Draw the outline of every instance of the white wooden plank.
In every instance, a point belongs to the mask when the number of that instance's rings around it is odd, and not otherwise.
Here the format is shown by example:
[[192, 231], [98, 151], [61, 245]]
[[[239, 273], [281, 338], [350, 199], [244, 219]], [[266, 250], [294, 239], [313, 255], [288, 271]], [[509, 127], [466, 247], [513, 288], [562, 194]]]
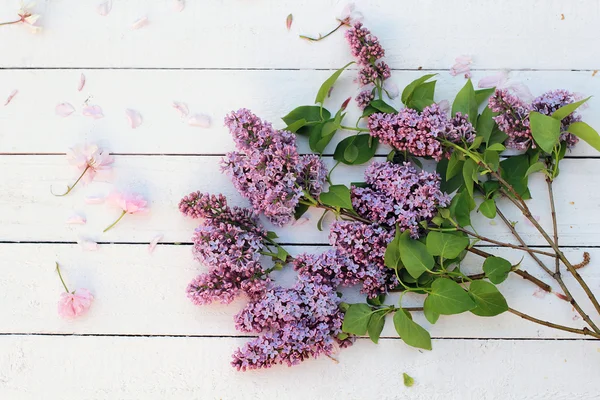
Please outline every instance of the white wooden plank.
[[[263, 1], [224, 0], [209, 2], [189, 2], [182, 13], [173, 12], [171, 1], [154, 1], [131, 0], [115, 2], [109, 15], [103, 18], [96, 13], [96, 3], [80, 2], [62, 1], [40, 4], [37, 10], [43, 14], [44, 32], [32, 36], [24, 26], [3, 27], [4, 56], [0, 62], [0, 67], [77, 67], [268, 68], [333, 68], [349, 57], [349, 51], [341, 32], [320, 43], [310, 43], [298, 38], [297, 33], [317, 35], [335, 27], [336, 10], [344, 5], [337, 0]], [[390, 65], [396, 68], [448, 69], [459, 54], [474, 54], [477, 68], [598, 69], [598, 55], [592, 50], [600, 37], [595, 27], [599, 19], [599, 3], [581, 0], [567, 2], [537, 0], [533, 1], [507, 0], [490, 7], [487, 3], [475, 0], [421, 1], [370, 0], [357, 2], [357, 7], [365, 16], [365, 22], [380, 39], [387, 52]], [[0, 13], [2, 20], [14, 20], [18, 6], [18, 0], [6, 1]], [[149, 24], [138, 30], [131, 30], [132, 23], [143, 16], [148, 16]], [[286, 32], [285, 19], [290, 12], [295, 16], [292, 32]]]
[[[235, 330], [233, 318], [248, 300], [242, 297], [230, 305], [215, 304], [197, 307], [186, 298], [185, 290], [188, 282], [207, 269], [192, 259], [191, 246], [160, 245], [152, 255], [148, 253], [146, 245], [103, 245], [98, 252], [83, 253], [76, 245], [1, 244], [0, 250], [5, 268], [0, 278], [0, 333], [28, 333], [162, 335], [248, 335]], [[480, 318], [468, 313], [456, 316], [443, 317], [432, 327], [420, 313], [414, 313], [415, 320], [427, 328], [435, 338], [566, 338], [579, 337], [528, 322], [508, 313], [494, 318]], [[582, 328], [584, 324], [568, 303], [551, 294], [540, 295], [537, 287], [514, 274], [499, 287], [511, 307], [539, 318], [565, 325]], [[63, 289], [54, 268], [55, 260], [62, 264], [62, 271], [70, 290], [83, 287], [89, 289], [95, 296], [95, 301], [88, 315], [76, 321], [64, 321], [59, 318], [56, 311], [58, 298]], [[592, 263], [581, 272], [591, 288], [600, 286], [600, 272], [598, 265], [600, 249], [566, 249], [567, 258], [579, 260], [584, 250], [590, 252]], [[598, 319], [587, 298], [565, 271], [565, 280], [575, 296], [593, 319]], [[560, 289], [530, 258], [525, 258], [521, 267], [548, 283], [559, 293]], [[482, 258], [469, 254], [463, 265], [465, 273], [481, 273]], [[290, 267], [280, 273], [273, 274], [277, 282], [285, 286], [294, 283], [295, 274]], [[321, 253], [328, 248], [311, 246], [288, 246], [289, 251], [294, 255], [304, 252]], [[344, 289], [344, 302], [364, 302], [364, 296], [359, 294], [357, 289]], [[520, 254], [500, 249], [485, 249], [491, 253], [505, 257], [515, 263], [520, 262]], [[424, 297], [410, 294], [403, 297], [404, 306], [421, 306]], [[383, 333], [383, 337], [397, 337], [390, 317]], [[397, 304], [399, 294], [390, 294], [387, 300], [388, 304]], [[553, 265], [552, 260], [545, 259], [549, 266]]]
[[[218, 157], [144, 156], [117, 156], [112, 176], [98, 179], [87, 187], [78, 187], [66, 197], [54, 197], [49, 190], [51, 186], [58, 192], [74, 181], [77, 175], [64, 156], [0, 156], [0, 175], [3, 179], [0, 185], [0, 219], [3, 223], [0, 229], [0, 241], [76, 241], [81, 236], [104, 242], [148, 242], [160, 231], [167, 242], [189, 242], [196, 222], [180, 215], [177, 205], [181, 197], [195, 190], [223, 193], [231, 199], [231, 204], [247, 205], [246, 201], [240, 197], [227, 177], [219, 172]], [[600, 228], [600, 193], [594, 189], [600, 185], [600, 177], [597, 173], [600, 159], [568, 159], [561, 163], [561, 175], [556, 182], [555, 194], [561, 243], [565, 245], [586, 246], [599, 244], [597, 233]], [[149, 199], [151, 210], [148, 215], [126, 216], [117, 227], [104, 234], [100, 233], [119, 215], [119, 211], [106, 205], [86, 205], [83, 198], [90, 195], [108, 194], [113, 187], [140, 192]], [[308, 214], [310, 221], [277, 229], [283, 243], [327, 243], [328, 231], [319, 232], [315, 227], [321, 212], [315, 208]], [[534, 198], [530, 203], [534, 215], [541, 218], [541, 223], [551, 230], [549, 207], [545, 182], [541, 176], [533, 176], [530, 185]], [[521, 231], [529, 244], [542, 245], [547, 244], [514, 208], [505, 202], [500, 205], [511, 220], [518, 222], [517, 228]], [[478, 232], [505, 241], [512, 241], [512, 236], [499, 219], [492, 221], [479, 216], [475, 221]], [[333, 174], [334, 182], [348, 184], [353, 181], [362, 181], [364, 166], [340, 167]], [[85, 226], [66, 225], [65, 221], [75, 212], [84, 213], [88, 222]], [[325, 161], [331, 166], [334, 162], [328, 156]]]
[[[488, 400], [501, 398], [508, 400], [584, 400], [597, 399], [600, 388], [597, 343], [586, 341], [474, 341], [450, 340], [434, 341], [433, 352], [422, 352], [408, 348], [397, 340], [382, 340], [378, 346], [363, 340], [339, 353], [339, 365], [325, 357], [307, 361], [290, 369], [282, 365], [266, 371], [238, 372], [229, 365], [230, 355], [245, 340], [226, 338], [134, 338], [110, 337], [5, 337], [0, 337], [0, 394], [3, 398], [24, 400], [44, 398], [77, 399], [273, 399], [277, 398], [294, 399], [425, 399]], [[401, 381], [403, 371], [415, 378], [415, 385], [408, 389]]]
[[[0, 70], [0, 99], [16, 88], [20, 91], [8, 106], [0, 108], [0, 153], [63, 153], [76, 143], [84, 141], [98, 141], [106, 145], [109, 150], [116, 153], [222, 154], [234, 148], [232, 140], [222, 121], [225, 115], [232, 110], [243, 107], [251, 109], [262, 118], [271, 121], [279, 128], [286, 127], [280, 118], [299, 105], [312, 104], [316, 92], [323, 81], [331, 75], [331, 71], [147, 70]], [[597, 95], [600, 91], [600, 78], [593, 77], [589, 71], [514, 71], [510, 73], [510, 81], [525, 83], [535, 96], [555, 88], [563, 88], [586, 95]], [[351, 71], [342, 75], [326, 105], [335, 112], [345, 99], [358, 93], [358, 86], [352, 82], [357, 72]], [[211, 116], [213, 123], [208, 130], [188, 126], [172, 107], [173, 100], [187, 103], [192, 113], [204, 113]], [[465, 81], [463, 77], [451, 77], [447, 71], [438, 71], [437, 100], [452, 100]], [[587, 122], [600, 130], [599, 100], [591, 98], [588, 109], [582, 111]], [[394, 71], [391, 79], [401, 88], [426, 72], [420, 71]], [[98, 120], [81, 115], [85, 101], [101, 106], [105, 117]], [[130, 128], [125, 115], [125, 109], [135, 109], [141, 113], [144, 122], [135, 130]], [[598, 156], [598, 152], [583, 142], [576, 146], [569, 156]], [[63, 102], [71, 103], [77, 111], [66, 118], [56, 115], [54, 107]], [[360, 114], [353, 101], [344, 124], [353, 126]], [[325, 151], [332, 154], [338, 140], [349, 134], [341, 131]], [[86, 84], [82, 92], [76, 91], [81, 72], [86, 75]], [[479, 78], [498, 72], [489, 70], [474, 72], [475, 83]], [[309, 152], [306, 138], [299, 138], [300, 151]], [[387, 154], [389, 148], [381, 146], [378, 154]], [[398, 97], [391, 103], [400, 109], [401, 103]]]

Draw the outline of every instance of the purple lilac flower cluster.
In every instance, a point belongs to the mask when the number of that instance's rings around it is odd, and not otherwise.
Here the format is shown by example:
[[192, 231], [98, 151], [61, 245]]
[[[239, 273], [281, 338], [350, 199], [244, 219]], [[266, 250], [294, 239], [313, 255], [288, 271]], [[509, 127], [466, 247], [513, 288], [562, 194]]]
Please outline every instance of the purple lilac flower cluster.
[[251, 341], [234, 353], [232, 365], [239, 370], [266, 368], [279, 364], [295, 365], [309, 357], [316, 357], [322, 354], [330, 355], [334, 353], [337, 347], [345, 347], [352, 343], [352, 338], [339, 339], [338, 335], [342, 333], [343, 314], [339, 308], [340, 300], [330, 280], [321, 275], [299, 274], [297, 283], [291, 288], [276, 287], [269, 290], [260, 298], [252, 301], [235, 317], [236, 327], [239, 331], [261, 333], [262, 335]]
[[206, 304], [216, 301], [226, 304], [230, 303], [239, 293], [244, 292], [252, 298], [259, 296], [267, 289], [269, 279], [259, 261], [266, 231], [261, 227], [256, 216], [251, 210], [228, 206], [225, 196], [216, 196], [194, 192], [183, 198], [179, 205], [180, 212], [190, 217], [202, 219], [202, 223], [195, 231], [193, 238], [193, 254], [198, 261], [209, 267], [209, 272], [199, 275], [188, 285], [187, 292], [189, 298], [197, 305]]
[[371, 136], [378, 138], [382, 143], [387, 144], [400, 151], [405, 151], [417, 157], [431, 157], [438, 161], [449, 155], [440, 142], [440, 138], [456, 143], [472, 143], [475, 137], [475, 131], [467, 116], [457, 112], [453, 118], [448, 117], [438, 104], [432, 104], [424, 109], [421, 113], [413, 109], [407, 108], [401, 110], [396, 114], [376, 113], [369, 116], [368, 125]]
[[356, 22], [345, 34], [347, 40], [350, 46], [352, 55], [356, 58], [360, 68], [357, 80], [360, 86], [369, 88], [367, 90], [363, 90], [355, 99], [362, 110], [373, 100], [373, 85], [382, 86], [384, 81], [389, 78], [391, 74], [389, 66], [385, 62], [376, 60], [385, 57], [385, 52], [378, 40], [367, 28], [363, 27], [362, 23]]
[[241, 109], [228, 115], [225, 119], [225, 124], [229, 129], [237, 146], [237, 151], [228, 153], [222, 162], [222, 169], [231, 177], [236, 188], [243, 196], [249, 199], [254, 210], [263, 213], [277, 226], [281, 226], [289, 222], [300, 199], [303, 195], [303, 190], [307, 190], [315, 197], [321, 192], [327, 171], [325, 166], [319, 158], [313, 155], [298, 156], [294, 135], [288, 131], [275, 130], [270, 123], [261, 120], [247, 109]]
[[[495, 93], [489, 100], [489, 108], [493, 111], [500, 114], [494, 118], [500, 130], [506, 133], [509, 137], [506, 142], [507, 147], [513, 148], [519, 150], [525, 150], [531, 146], [535, 146], [530, 128], [529, 113], [532, 111], [536, 111], [546, 115], [550, 115], [559, 108], [576, 101], [576, 96], [568, 91], [562, 90], [549, 91], [534, 99], [531, 104], [526, 103], [505, 89], [498, 89]], [[578, 138], [570, 133], [566, 132], [566, 130], [570, 124], [581, 120], [581, 116], [574, 112], [562, 120], [560, 140], [565, 142], [568, 147], [572, 147], [578, 142]]]
[[376, 223], [391, 227], [398, 226], [403, 230], [409, 229], [413, 238], [419, 238], [421, 231], [419, 223], [423, 221], [428, 221], [435, 216], [437, 207], [445, 207], [449, 205], [451, 198], [445, 193], [440, 190], [440, 178], [438, 174], [424, 171], [419, 172], [409, 162], [400, 165], [389, 162], [374, 162], [365, 170], [365, 180], [369, 187], [352, 187], [351, 191], [353, 207], [361, 216]]

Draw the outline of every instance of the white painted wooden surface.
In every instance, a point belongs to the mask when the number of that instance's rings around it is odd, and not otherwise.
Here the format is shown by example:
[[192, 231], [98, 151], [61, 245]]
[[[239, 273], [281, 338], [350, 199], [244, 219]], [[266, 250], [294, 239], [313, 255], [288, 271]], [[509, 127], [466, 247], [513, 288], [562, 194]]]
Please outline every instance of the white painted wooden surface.
[[[0, 112], [0, 399], [248, 399], [303, 398], [396, 399], [599, 399], [600, 344], [530, 324], [509, 314], [489, 319], [466, 315], [443, 318], [432, 328], [419, 315], [415, 316], [434, 336], [434, 352], [421, 352], [401, 344], [389, 323], [378, 347], [363, 339], [339, 354], [339, 365], [326, 358], [309, 361], [295, 368], [279, 367], [264, 371], [239, 374], [229, 366], [230, 354], [246, 340], [233, 327], [232, 317], [244, 303], [196, 308], [185, 297], [185, 285], [204, 268], [191, 259], [189, 240], [195, 224], [179, 216], [176, 205], [180, 197], [195, 189], [224, 193], [243, 205], [227, 178], [218, 173], [218, 158], [233, 147], [221, 120], [228, 111], [245, 106], [282, 127], [279, 118], [297, 105], [310, 104], [321, 81], [351, 58], [340, 33], [320, 43], [301, 42], [295, 34], [326, 32], [343, 3], [332, 0], [301, 0], [293, 1], [241, 0], [189, 1], [182, 13], [173, 12], [171, 1], [119, 0], [106, 18], [95, 13], [96, 2], [38, 1], [46, 31], [33, 37], [24, 26], [0, 27], [0, 102], [15, 88], [20, 92]], [[473, 54], [474, 80], [509, 68], [511, 81], [525, 83], [535, 95], [558, 86], [587, 95], [600, 95], [600, 76], [591, 76], [600, 63], [596, 48], [599, 40], [600, 2], [589, 0], [507, 0], [492, 3], [473, 0], [373, 0], [356, 2], [367, 23], [385, 46], [395, 82], [400, 88], [423, 73], [418, 67], [439, 73], [438, 100], [451, 99], [464, 80], [447, 74], [457, 55]], [[600, 293], [600, 194], [599, 155], [582, 143], [565, 159], [556, 189], [561, 241], [570, 259], [579, 262], [583, 251], [589, 251], [593, 262], [582, 271], [592, 288]], [[74, 173], [63, 154], [70, 145], [97, 140], [117, 155], [114, 172], [62, 199], [49, 193], [74, 180]], [[564, 324], [582, 326], [572, 309], [553, 295], [534, 297], [535, 288], [516, 276], [500, 286], [512, 307]], [[150, 199], [152, 211], [148, 216], [130, 216], [106, 235], [99, 232], [118, 215], [106, 205], [84, 205], [84, 196], [106, 194], [112, 186], [137, 189]], [[70, 323], [58, 319], [55, 308], [61, 288], [53, 268], [55, 259], [61, 262], [70, 285], [88, 287], [97, 297], [87, 317]], [[278, 230], [292, 253], [324, 251], [328, 236], [315, 230], [315, 214], [308, 223]], [[173, 100], [186, 102], [192, 112], [209, 114], [214, 122], [209, 130], [189, 127], [170, 106]], [[352, 72], [345, 73], [328, 101], [332, 109], [356, 92]], [[541, 217], [550, 214], [542, 179], [532, 179], [533, 207]], [[509, 232], [483, 218], [477, 220], [477, 231], [510, 241]], [[506, 211], [531, 246], [544, 244], [514, 211]], [[80, 115], [85, 101], [102, 106], [106, 118], [95, 120]], [[333, 178], [346, 182], [359, 179], [364, 168], [338, 168]], [[599, 100], [592, 99], [584, 115], [589, 124], [600, 127]], [[137, 130], [127, 127], [125, 108], [137, 109], [145, 120]], [[69, 102], [78, 110], [67, 119], [56, 116], [53, 108], [61, 102]], [[75, 242], [82, 237], [102, 242], [98, 252], [84, 252]], [[18, 1], [3, 0], [0, 20], [12, 20]], [[67, 227], [65, 220], [74, 212], [86, 214], [88, 225]], [[146, 244], [158, 233], [164, 234], [164, 242], [150, 255]], [[546, 278], [527, 257], [522, 266], [540, 278]], [[150, 25], [134, 31], [129, 26], [146, 14]], [[415, 377], [413, 389], [402, 386], [402, 371]], [[294, 13], [292, 32], [285, 31], [285, 16]], [[76, 90], [81, 72], [88, 78], [82, 93]], [[293, 279], [293, 273], [285, 271], [277, 278], [283, 282]], [[516, 263], [519, 254], [503, 253]], [[476, 259], [466, 262], [476, 272]]]

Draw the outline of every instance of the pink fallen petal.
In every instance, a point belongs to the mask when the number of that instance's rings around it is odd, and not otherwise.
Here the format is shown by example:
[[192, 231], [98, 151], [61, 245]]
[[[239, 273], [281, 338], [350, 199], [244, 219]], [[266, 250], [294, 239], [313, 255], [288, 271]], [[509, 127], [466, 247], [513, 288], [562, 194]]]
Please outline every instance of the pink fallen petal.
[[136, 30], [145, 26], [146, 26], [149, 22], [147, 17], [143, 17], [137, 20], [133, 23], [131, 28], [134, 30]]
[[534, 97], [528, 87], [524, 84], [520, 82], [516, 82], [509, 85], [505, 88], [510, 91], [516, 96], [522, 100], [527, 103], [531, 102], [534, 98]]
[[104, 117], [103, 112], [101, 107], [97, 105], [92, 105], [88, 106], [85, 106], [82, 111], [82, 114], [85, 116], [91, 117], [95, 119], [99, 119]]
[[80, 238], [77, 243], [86, 251], [97, 251], [99, 247], [97, 243], [88, 239]]
[[58, 315], [65, 319], [73, 319], [85, 314], [90, 308], [94, 298], [90, 291], [84, 288], [82, 288], [74, 291], [73, 293], [63, 292], [60, 297], [58, 304]]
[[455, 63], [450, 70], [450, 75], [455, 76], [461, 74], [465, 74], [466, 78], [470, 77], [470, 65], [472, 64], [472, 60], [470, 56], [463, 56], [456, 57]]
[[290, 30], [292, 25], [293, 19], [293, 15], [291, 14], [289, 14], [286, 19], [286, 27], [289, 32]]
[[448, 113], [450, 110], [450, 104], [448, 100], [441, 100], [438, 104], [440, 108], [440, 110], [444, 113]]
[[6, 100], [4, 106], [7, 106], [12, 100], [16, 95], [18, 92], [18, 90], [13, 90]]
[[471, 64], [472, 62], [472, 57], [468, 55], [460, 55], [462, 56], [458, 56], [455, 60], [456, 63], [465, 64]]
[[394, 99], [398, 97], [399, 93], [399, 89], [397, 85], [389, 80], [386, 80], [384, 84], [384, 89], [388, 95], [390, 99]]
[[106, 0], [98, 5], [96, 9], [97, 13], [102, 16], [107, 16], [111, 10], [112, 8], [112, 1], [110, 0]]
[[148, 248], [148, 252], [151, 253], [152, 253], [160, 240], [162, 240], [163, 236], [164, 235], [160, 234], [156, 236], [155, 236], [149, 244]]
[[80, 215], [76, 214], [74, 214], [66, 220], [66, 224], [72, 224], [83, 225], [87, 223], [86, 218]]
[[185, 8], [185, 0], [173, 0], [173, 6], [175, 11], [180, 12]]
[[174, 101], [172, 106], [177, 110], [182, 118], [188, 116], [189, 112], [188, 106], [185, 103], [177, 102]]
[[496, 74], [485, 77], [479, 80], [478, 85], [479, 88], [494, 88], [492, 87], [500, 88], [504, 86], [508, 79], [508, 73], [505, 71], [501, 71]]
[[86, 198], [85, 196], [84, 202], [87, 204], [101, 204], [105, 202], [105, 197], [95, 196], [87, 196]]
[[205, 128], [209, 128], [211, 124], [211, 121], [209, 116], [202, 114], [195, 114], [188, 119], [188, 125], [196, 127]]
[[539, 288], [534, 291], [533, 296], [537, 298], [544, 298], [546, 296], [547, 292], [540, 288]]
[[142, 123], [142, 117], [138, 111], [130, 109], [126, 109], [126, 115], [128, 119], [130, 127], [133, 129], [135, 129], [141, 125]]
[[56, 114], [62, 117], [66, 117], [72, 114], [75, 110], [73, 106], [69, 103], [61, 103], [56, 106], [55, 111]]
[[77, 89], [78, 91], [82, 91], [83, 88], [86, 82], [86, 78], [84, 74], [82, 73], [80, 76], [80, 78]]

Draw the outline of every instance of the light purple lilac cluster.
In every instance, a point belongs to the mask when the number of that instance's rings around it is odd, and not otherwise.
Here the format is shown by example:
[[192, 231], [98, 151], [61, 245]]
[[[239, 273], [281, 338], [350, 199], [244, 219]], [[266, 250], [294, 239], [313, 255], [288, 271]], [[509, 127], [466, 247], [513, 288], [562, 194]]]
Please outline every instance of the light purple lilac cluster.
[[415, 167], [408, 163], [401, 165], [388, 162], [374, 162], [365, 170], [365, 180], [368, 185], [367, 187], [352, 187], [351, 192], [353, 206], [359, 215], [376, 223], [391, 227], [398, 226], [403, 230], [409, 229], [413, 238], [418, 238], [422, 232], [419, 223], [423, 221], [428, 221], [435, 216], [437, 207], [447, 207], [450, 203], [451, 197], [440, 190], [440, 178], [438, 174], [425, 171], [418, 172]]
[[202, 219], [202, 223], [195, 231], [193, 238], [193, 253], [196, 259], [209, 268], [208, 272], [198, 276], [188, 285], [187, 293], [192, 302], [198, 305], [207, 304], [217, 301], [227, 304], [233, 301], [236, 296], [243, 292], [254, 298], [265, 292], [270, 281], [259, 261], [260, 253], [264, 246], [263, 242], [266, 232], [259, 223], [257, 217], [251, 210], [228, 206], [225, 197], [194, 192], [183, 198], [179, 205], [180, 211], [186, 216]]
[[473, 127], [467, 116], [457, 112], [453, 118], [449, 118], [438, 104], [432, 104], [420, 112], [406, 107], [396, 114], [376, 113], [369, 116], [368, 123], [370, 135], [379, 139], [382, 143], [387, 144], [400, 151], [407, 152], [417, 157], [430, 157], [438, 161], [451, 153], [446, 149], [439, 140], [444, 139], [457, 144], [463, 142], [467, 144], [472, 143], [476, 135]]
[[343, 339], [338, 338], [342, 331], [343, 314], [339, 308], [340, 299], [330, 281], [322, 276], [300, 273], [296, 284], [291, 288], [276, 287], [269, 290], [260, 298], [251, 301], [235, 318], [236, 328], [244, 332], [261, 333], [259, 337], [249, 342], [234, 353], [232, 365], [239, 370], [266, 368], [279, 364], [295, 365], [310, 357], [316, 357], [322, 354], [332, 355], [338, 347], [349, 346], [353, 340], [350, 336]]
[[366, 28], [360, 22], [356, 22], [345, 34], [346, 38], [350, 46], [351, 54], [355, 57], [360, 68], [358, 75], [357, 81], [361, 87], [366, 87], [367, 89], [360, 92], [355, 100], [360, 108], [363, 109], [373, 100], [373, 86], [377, 86], [382, 87], [385, 80], [389, 78], [391, 74], [389, 66], [384, 61], [376, 61], [385, 56], [385, 52], [376, 37]]
[[[534, 99], [531, 104], [524, 102], [516, 96], [512, 94], [506, 89], [499, 89], [490, 97], [488, 105], [490, 109], [498, 114], [494, 119], [498, 125], [499, 129], [509, 136], [505, 143], [507, 147], [519, 150], [525, 150], [531, 147], [535, 147], [530, 127], [529, 114], [532, 111], [536, 111], [546, 115], [550, 115], [559, 108], [566, 105], [578, 101], [575, 95], [565, 90], [561, 90], [549, 91]], [[562, 120], [560, 140], [566, 143], [568, 147], [572, 147], [578, 142], [578, 138], [574, 135], [565, 131], [570, 124], [581, 120], [581, 116], [578, 113], [574, 112]]]
[[222, 161], [222, 170], [231, 177], [236, 188], [242, 195], [250, 200], [253, 209], [257, 212], [262, 212], [275, 225], [282, 226], [291, 220], [300, 199], [303, 195], [303, 190], [307, 190], [313, 196], [318, 196], [322, 189], [327, 171], [321, 160], [316, 155], [298, 156], [294, 135], [290, 132], [274, 129], [270, 123], [261, 120], [247, 109], [241, 109], [228, 115], [225, 119], [225, 124], [229, 129], [236, 144], [237, 151], [228, 153]]

